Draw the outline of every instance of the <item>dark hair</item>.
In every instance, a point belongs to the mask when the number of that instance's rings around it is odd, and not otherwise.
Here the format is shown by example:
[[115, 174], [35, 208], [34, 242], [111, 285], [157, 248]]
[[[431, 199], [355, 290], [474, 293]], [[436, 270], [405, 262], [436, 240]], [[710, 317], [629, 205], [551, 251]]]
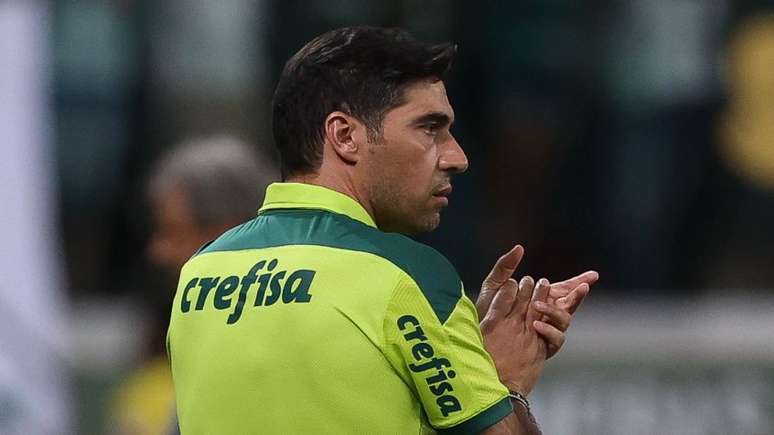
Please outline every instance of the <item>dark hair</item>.
[[342, 111], [356, 118], [365, 124], [371, 139], [380, 137], [383, 117], [389, 110], [403, 104], [403, 91], [406, 85], [419, 80], [430, 78], [444, 79], [456, 51], [456, 46], [448, 43], [433, 45], [418, 41], [405, 30], [373, 27], [347, 27], [330, 31], [313, 39], [288, 60], [283, 69], [272, 102], [274, 142], [280, 154], [283, 179], [291, 174], [314, 172], [321, 164], [324, 136], [324, 120], [332, 111]]

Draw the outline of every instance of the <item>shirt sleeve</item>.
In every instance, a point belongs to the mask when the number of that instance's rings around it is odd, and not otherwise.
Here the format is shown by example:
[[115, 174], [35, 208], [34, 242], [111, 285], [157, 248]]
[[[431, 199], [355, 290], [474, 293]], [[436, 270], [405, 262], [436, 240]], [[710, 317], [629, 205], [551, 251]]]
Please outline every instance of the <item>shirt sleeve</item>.
[[[408, 275], [399, 280], [387, 310], [384, 322], [387, 358], [412, 389], [419, 400], [430, 424], [441, 434], [477, 433], [496, 423], [511, 413], [512, 409], [507, 390], [499, 380], [493, 361], [484, 347], [475, 306], [464, 294], [461, 283], [458, 279], [456, 288], [446, 289], [442, 295], [429, 295]], [[441, 304], [448, 308], [439, 310], [435, 305]]]

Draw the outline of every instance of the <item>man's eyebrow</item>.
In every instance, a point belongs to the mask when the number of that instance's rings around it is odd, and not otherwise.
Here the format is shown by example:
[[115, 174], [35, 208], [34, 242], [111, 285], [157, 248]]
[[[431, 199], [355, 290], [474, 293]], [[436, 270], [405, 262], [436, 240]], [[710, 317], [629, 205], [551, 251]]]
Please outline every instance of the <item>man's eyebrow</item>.
[[413, 124], [418, 125], [423, 125], [432, 123], [437, 124], [440, 126], [444, 126], [451, 125], [453, 121], [447, 113], [441, 112], [431, 112], [422, 115], [416, 118], [413, 122]]

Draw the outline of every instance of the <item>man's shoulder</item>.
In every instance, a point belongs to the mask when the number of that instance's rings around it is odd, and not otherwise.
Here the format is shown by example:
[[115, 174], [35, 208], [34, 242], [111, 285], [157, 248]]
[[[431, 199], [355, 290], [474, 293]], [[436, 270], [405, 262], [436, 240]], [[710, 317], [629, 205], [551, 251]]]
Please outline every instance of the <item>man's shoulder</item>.
[[427, 283], [441, 281], [452, 282], [455, 291], [459, 289], [460, 279], [455, 269], [445, 256], [433, 248], [401, 234], [393, 233], [387, 233], [372, 229], [369, 236], [374, 238], [380, 255], [397, 265], [416, 281], [418, 285], [424, 289]]
[[461, 279], [453, 266], [443, 255], [433, 248], [402, 235], [389, 233], [382, 233], [385, 239], [384, 246], [384, 256], [405, 272], [414, 282], [432, 308], [441, 323], [444, 323], [453, 311], [463, 294]]
[[446, 258], [436, 250], [401, 234], [384, 232], [341, 214], [318, 210], [289, 210], [262, 214], [254, 219], [230, 229], [214, 240], [207, 243], [196, 252], [194, 256], [212, 252], [233, 251], [291, 245], [317, 245], [372, 253], [390, 260], [397, 265], [418, 273], [424, 269], [432, 269], [437, 274], [450, 274], [456, 277], [456, 271]]
[[434, 307], [440, 306], [439, 318], [447, 316], [462, 295], [461, 281], [454, 267], [443, 255], [431, 247], [400, 234], [384, 232], [343, 215], [330, 212], [313, 210], [290, 210], [264, 214], [227, 232], [198, 251], [196, 256], [208, 253], [249, 249], [257, 249], [291, 245], [305, 245], [322, 246], [366, 253], [380, 257], [397, 267], [408, 275]]

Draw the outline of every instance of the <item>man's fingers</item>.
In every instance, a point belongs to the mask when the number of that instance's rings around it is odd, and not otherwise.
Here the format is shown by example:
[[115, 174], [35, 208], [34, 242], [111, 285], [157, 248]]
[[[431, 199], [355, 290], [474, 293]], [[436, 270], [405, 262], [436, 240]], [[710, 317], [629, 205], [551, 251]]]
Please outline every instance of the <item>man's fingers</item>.
[[566, 296], [556, 300], [556, 306], [572, 315], [581, 304], [590, 291], [589, 285], [585, 283], [582, 283]]
[[498, 259], [493, 268], [483, 282], [482, 287], [487, 288], [499, 288], [512, 276], [522, 259], [524, 254], [524, 249], [521, 245], [517, 245]]
[[534, 301], [539, 301], [546, 302], [547, 298], [550, 291], [550, 284], [548, 280], [542, 277], [537, 283], [535, 288], [535, 292], [533, 298]]
[[487, 322], [496, 322], [507, 316], [511, 311], [517, 298], [518, 286], [515, 280], [509, 278], [501, 287], [494, 297], [484, 318]]
[[[546, 302], [550, 288], [549, 282], [545, 278], [541, 278], [536, 284], [534, 289], [534, 293], [531, 299], [533, 303], [538, 301], [542, 302]], [[540, 314], [533, 308], [531, 306], [527, 313], [526, 322], [528, 325], [539, 318]]]
[[497, 288], [487, 288], [482, 286], [482, 288], [475, 303], [479, 318], [482, 319], [486, 314], [491, 304], [493, 299], [497, 293], [501, 289]]
[[525, 276], [518, 282], [518, 293], [516, 302], [510, 314], [512, 316], [524, 316], [529, 306], [529, 304], [533, 294], [535, 282], [530, 276]]
[[503, 284], [512, 276], [522, 259], [525, 251], [521, 245], [516, 245], [508, 252], [499, 258], [490, 272], [483, 282], [479, 295], [476, 301], [476, 306], [480, 319], [486, 314], [493, 299]]
[[584, 283], [590, 286], [599, 280], [599, 274], [595, 271], [588, 271], [561, 282], [553, 283], [551, 286], [550, 298], [557, 299], [566, 296], [573, 290], [577, 288], [579, 285]]
[[566, 311], [556, 306], [540, 301], [534, 302], [534, 307], [537, 312], [543, 315], [541, 321], [552, 325], [564, 333], [569, 327], [572, 315]]
[[554, 326], [544, 322], [535, 320], [532, 324], [535, 330], [546, 342], [548, 351], [547, 352], [547, 358], [549, 358], [555, 354], [563, 345], [565, 341], [565, 334]]

